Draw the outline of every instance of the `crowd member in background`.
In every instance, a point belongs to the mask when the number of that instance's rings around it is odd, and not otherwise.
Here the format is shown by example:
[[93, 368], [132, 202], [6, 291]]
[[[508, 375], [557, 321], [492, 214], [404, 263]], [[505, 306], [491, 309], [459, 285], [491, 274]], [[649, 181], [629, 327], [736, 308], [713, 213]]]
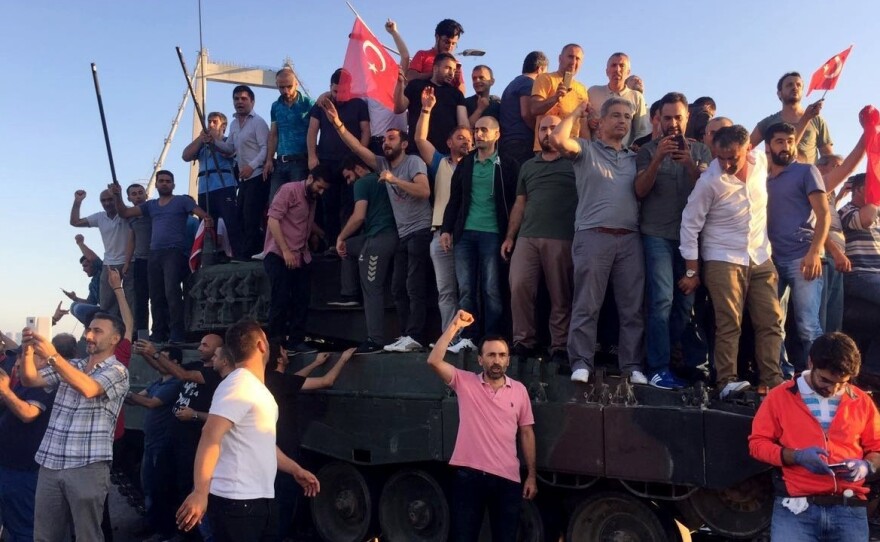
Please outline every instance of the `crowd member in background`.
[[501, 134], [499, 151], [502, 155], [509, 156], [522, 163], [534, 156], [535, 152], [533, 146], [535, 138], [535, 118], [531, 111], [531, 95], [535, 79], [541, 74], [546, 72], [548, 67], [548, 60], [542, 51], [532, 51], [524, 59], [521, 74], [512, 80], [503, 91], [501, 98], [499, 122]]
[[[588, 103], [589, 99], [586, 87], [574, 78], [577, 74], [584, 57], [583, 47], [574, 43], [565, 45], [559, 56], [559, 66], [556, 72], [547, 72], [540, 74], [536, 77], [532, 90], [531, 101], [531, 114], [537, 124], [546, 115], [553, 115], [564, 119], [583, 103]], [[584, 117], [570, 127], [572, 138], [581, 137], [590, 138], [590, 131], [587, 119]], [[533, 151], [539, 151], [541, 147], [535, 129], [535, 137], [533, 141]]]
[[[416, 80], [431, 79], [438, 55], [443, 54], [453, 55], [459, 40], [464, 31], [462, 25], [451, 19], [445, 19], [436, 24], [434, 37], [435, 43], [430, 50], [420, 50], [416, 52], [409, 65], [404, 71], [406, 80], [411, 81]], [[463, 95], [466, 90], [460, 63], [456, 63], [452, 83]]]
[[475, 94], [465, 99], [465, 104], [471, 129], [475, 126], [476, 120], [484, 116], [493, 116], [497, 121], [500, 117], [500, 105], [501, 99], [497, 96], [491, 94], [491, 88], [495, 82], [493, 71], [489, 66], [483, 65], [478, 65], [472, 69], [472, 78]]
[[270, 181], [267, 201], [271, 202], [278, 189], [287, 182], [303, 180], [308, 173], [307, 134], [309, 127], [309, 115], [315, 102], [299, 90], [299, 80], [289, 65], [276, 72], [276, 85], [280, 94], [279, 99], [273, 102], [270, 111], [271, 126], [268, 133], [267, 150], [263, 167], [263, 179]]
[[588, 90], [591, 111], [591, 115], [589, 119], [590, 129], [594, 139], [597, 135], [596, 131], [599, 121], [598, 115], [602, 105], [609, 97], [623, 97], [633, 104], [633, 115], [631, 128], [625, 143], [627, 147], [631, 146], [633, 141], [651, 133], [651, 125], [644, 97], [640, 91], [629, 88], [626, 84], [631, 68], [629, 56], [621, 51], [611, 54], [606, 64], [606, 74], [609, 82], [605, 85], [592, 85]]
[[64, 311], [59, 307], [52, 319], [53, 326], [57, 324], [61, 317], [69, 312], [85, 326], [89, 324], [93, 315], [100, 311], [99, 300], [100, 285], [103, 268], [103, 261], [84, 243], [84, 237], [80, 234], [75, 235], [75, 241], [82, 254], [79, 260], [83, 271], [90, 279], [88, 287], [88, 295], [85, 299], [78, 297], [75, 291], [61, 290], [72, 302], [69, 311]]
[[[134, 298], [131, 308], [134, 316], [134, 330], [147, 330], [149, 323], [149, 283], [148, 266], [149, 250], [152, 233], [151, 219], [145, 216], [129, 218], [129, 234], [127, 246], [127, 259], [132, 270]], [[126, 192], [128, 201], [134, 206], [141, 205], [147, 201], [146, 189], [140, 184], [132, 184], [127, 187]]]
[[852, 263], [852, 272], [845, 275], [844, 282], [847, 295], [880, 305], [880, 216], [878, 204], [866, 200], [866, 174], [859, 174], [850, 178], [852, 193], [852, 200], [839, 211], [846, 241], [846, 252]]

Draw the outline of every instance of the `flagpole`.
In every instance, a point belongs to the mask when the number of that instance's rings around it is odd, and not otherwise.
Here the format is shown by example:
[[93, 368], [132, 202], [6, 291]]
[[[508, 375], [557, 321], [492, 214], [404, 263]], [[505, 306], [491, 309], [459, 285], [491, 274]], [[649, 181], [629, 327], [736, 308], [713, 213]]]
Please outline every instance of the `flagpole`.
[[[376, 35], [369, 27], [364, 20], [355, 9], [350, 2], [346, 0], [346, 4], [355, 15], [373, 35]], [[401, 56], [399, 52], [385, 45], [380, 43], [382, 46], [384, 48], [390, 52], [395, 54]]]

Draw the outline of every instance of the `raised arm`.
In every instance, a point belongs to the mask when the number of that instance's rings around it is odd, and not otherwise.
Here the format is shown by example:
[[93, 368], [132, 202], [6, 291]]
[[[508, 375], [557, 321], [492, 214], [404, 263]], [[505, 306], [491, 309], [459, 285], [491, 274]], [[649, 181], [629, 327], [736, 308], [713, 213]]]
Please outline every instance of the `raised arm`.
[[203, 132], [185, 147], [182, 153], [182, 160], [188, 162], [195, 161], [198, 157], [199, 152], [203, 145], [207, 143], [211, 143], [213, 139], [211, 135], [206, 132]]
[[306, 390], [327, 388], [332, 387], [341, 371], [346, 364], [352, 357], [356, 349], [350, 348], [342, 353], [337, 361], [331, 369], [322, 377], [307, 377], [302, 389]]
[[86, 198], [86, 192], [83, 190], [76, 190], [70, 214], [70, 225], [74, 227], [89, 227], [88, 220], [80, 217], [80, 209], [82, 201]]
[[161, 373], [167, 373], [182, 381], [193, 382], [200, 384], [205, 384], [205, 379], [201, 372], [197, 370], [187, 370], [178, 364], [168, 358], [166, 352], [157, 352], [155, 345], [148, 341], [144, 340], [138, 340], [136, 345], [142, 356], [155, 368]]
[[823, 176], [823, 181], [827, 192], [833, 191], [845, 181], [853, 172], [865, 156], [865, 137], [864, 132], [853, 149], [840, 165]]
[[455, 367], [451, 364], [445, 361], [444, 357], [448, 347], [452, 340], [458, 333], [462, 329], [474, 323], [474, 317], [469, 313], [463, 310], [459, 310], [456, 316], [444, 332], [437, 340], [434, 347], [428, 357], [427, 362], [430, 368], [442, 379], [444, 383], [449, 384], [453, 379], [455, 372]]
[[[394, 90], [394, 105], [393, 112], [396, 114], [404, 113], [409, 106], [409, 100], [405, 94], [405, 89], [408, 80], [412, 80], [408, 74], [414, 70], [408, 70], [406, 77], [403, 71], [399, 71]], [[416, 79], [420, 79], [422, 77], [416, 77]]]
[[414, 131], [413, 137], [422, 160], [429, 166], [433, 163], [433, 158], [436, 152], [434, 145], [428, 140], [428, 136], [431, 112], [436, 104], [436, 98], [433, 87], [428, 86], [423, 90], [421, 99], [422, 107], [421, 112]]
[[[34, 354], [47, 359], [54, 358], [53, 367], [61, 378], [84, 397], [90, 399], [105, 395], [105, 391], [103, 387], [98, 381], [72, 365], [58, 353], [52, 343], [29, 330], [25, 334], [29, 338], [28, 342], [33, 346]], [[26, 385], [36, 385], [32, 383], [39, 382], [28, 375], [29, 384], [22, 378]]]
[[[21, 381], [25, 386], [32, 387], [46, 387], [47, 383], [43, 377], [38, 372], [34, 359], [34, 350], [33, 346], [29, 344], [24, 344], [23, 349], [22, 360], [20, 366], [20, 377]], [[25, 328], [24, 333], [29, 332], [29, 328]]]
[[571, 158], [579, 154], [581, 151], [580, 145], [576, 139], [571, 136], [572, 128], [575, 122], [579, 122], [586, 117], [589, 105], [589, 102], [581, 102], [573, 112], [560, 122], [550, 135], [549, 140], [551, 146], [566, 157]]
[[11, 389], [9, 376], [4, 370], [0, 369], [0, 404], [4, 405], [11, 412], [21, 421], [25, 423], [29, 423], [35, 420], [43, 410], [33, 404], [19, 398]]
[[336, 130], [343, 142], [359, 157], [365, 162], [368, 167], [374, 170], [377, 168], [376, 156], [346, 129], [339, 116], [334, 104], [328, 99], [323, 99], [318, 102], [319, 107], [321, 107]]
[[139, 206], [127, 207], [122, 200], [121, 191], [121, 186], [114, 183], [111, 183], [108, 188], [113, 196], [115, 203], [118, 215], [123, 218], [132, 218], [142, 216], [142, 212]]
[[398, 31], [396, 22], [390, 19], [388, 19], [385, 24], [385, 30], [391, 35], [400, 56], [400, 62], [399, 64], [401, 72], [406, 73], [410, 63], [411, 59], [410, 53], [406, 44]]

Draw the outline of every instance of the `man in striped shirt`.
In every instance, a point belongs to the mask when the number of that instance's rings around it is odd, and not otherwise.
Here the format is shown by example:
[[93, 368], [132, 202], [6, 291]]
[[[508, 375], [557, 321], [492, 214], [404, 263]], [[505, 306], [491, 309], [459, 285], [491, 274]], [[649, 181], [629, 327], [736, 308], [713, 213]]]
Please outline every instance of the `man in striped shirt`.
[[865, 174], [859, 174], [849, 178], [852, 192], [851, 201], [839, 211], [846, 243], [846, 253], [852, 264], [852, 271], [844, 276], [844, 288], [848, 295], [859, 297], [876, 304], [880, 304], [880, 218], [877, 205], [869, 203], [865, 200], [866, 184]]

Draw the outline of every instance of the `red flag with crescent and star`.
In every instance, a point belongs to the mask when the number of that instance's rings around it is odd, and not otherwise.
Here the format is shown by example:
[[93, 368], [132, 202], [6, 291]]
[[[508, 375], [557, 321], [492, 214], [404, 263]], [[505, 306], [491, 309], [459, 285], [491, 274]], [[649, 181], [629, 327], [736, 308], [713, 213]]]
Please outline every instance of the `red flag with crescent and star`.
[[358, 16], [350, 35], [350, 39], [343, 66], [343, 72], [338, 89], [337, 99], [344, 102], [352, 98], [373, 98], [392, 110], [394, 106], [393, 94], [398, 76], [398, 64]]
[[875, 205], [880, 205], [880, 113], [874, 106], [866, 106], [860, 113], [860, 119], [865, 131], [865, 144], [867, 160], [866, 179], [866, 188], [865, 199], [867, 203]]
[[832, 90], [835, 88], [845, 62], [853, 46], [851, 46], [842, 52], [834, 56], [821, 66], [812, 76], [807, 93], [808, 96], [813, 90]]

